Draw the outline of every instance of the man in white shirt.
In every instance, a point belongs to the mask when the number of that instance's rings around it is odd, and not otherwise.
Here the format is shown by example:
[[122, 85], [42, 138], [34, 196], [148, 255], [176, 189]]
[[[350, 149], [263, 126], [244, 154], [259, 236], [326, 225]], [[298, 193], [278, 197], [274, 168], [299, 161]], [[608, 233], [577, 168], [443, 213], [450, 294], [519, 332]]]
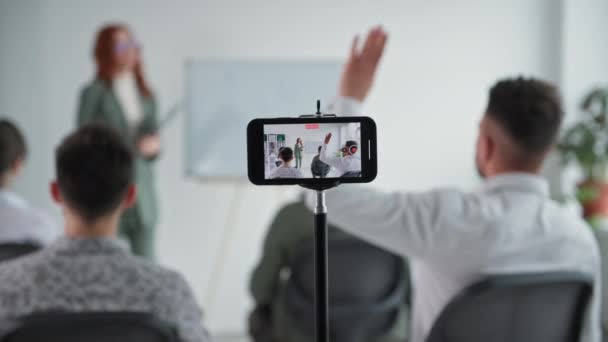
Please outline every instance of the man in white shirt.
[[[549, 198], [547, 182], [539, 176], [539, 170], [546, 155], [553, 145], [563, 117], [557, 89], [549, 84], [531, 79], [518, 78], [500, 81], [490, 89], [488, 106], [480, 122], [475, 162], [484, 181], [474, 192], [464, 192], [452, 189], [439, 189], [423, 193], [384, 193], [361, 187], [344, 186], [328, 191], [329, 221], [355, 235], [409, 258], [412, 272], [413, 302], [412, 342], [424, 342], [441, 311], [451, 299], [466, 287], [488, 275], [556, 271], [581, 271], [593, 276], [595, 281], [592, 299], [587, 310], [581, 341], [601, 341], [599, 304], [600, 300], [599, 254], [597, 244], [589, 228], [579, 216], [563, 208]], [[363, 48], [359, 52], [356, 39], [342, 76], [338, 98], [333, 104], [335, 112], [341, 115], [357, 114], [371, 87], [387, 36], [381, 28], [375, 28], [369, 34]], [[308, 198], [308, 207], [313, 207], [313, 198]]]
[[346, 175], [359, 176], [361, 171], [361, 160], [355, 156], [358, 148], [357, 143], [351, 140], [347, 141], [340, 151], [342, 155], [341, 157], [329, 157], [327, 154], [328, 145], [331, 140], [332, 134], [328, 133], [326, 136], [319, 155], [319, 160], [324, 163], [329, 165], [335, 169], [336, 177], [342, 177]]
[[271, 173], [270, 176], [271, 179], [282, 178], [303, 178], [301, 171], [295, 168], [291, 167], [291, 163], [294, 158], [294, 154], [292, 149], [288, 147], [282, 147], [279, 152], [279, 158], [283, 163]]
[[12, 184], [22, 171], [27, 152], [25, 139], [16, 126], [9, 121], [2, 119], [0, 123], [0, 244], [7, 243], [31, 243], [43, 246], [55, 239], [59, 234], [59, 228], [45, 212], [31, 206], [22, 198], [10, 190]]

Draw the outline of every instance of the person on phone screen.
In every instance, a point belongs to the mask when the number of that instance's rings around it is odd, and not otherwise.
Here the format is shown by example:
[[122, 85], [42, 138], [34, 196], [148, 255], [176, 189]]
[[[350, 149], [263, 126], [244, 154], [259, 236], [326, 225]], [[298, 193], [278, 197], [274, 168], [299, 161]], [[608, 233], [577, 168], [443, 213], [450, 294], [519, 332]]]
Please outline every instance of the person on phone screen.
[[113, 24], [104, 27], [98, 32], [94, 49], [94, 54], [97, 70], [94, 80], [84, 88], [81, 94], [77, 118], [77, 123], [79, 127], [92, 122], [104, 123], [118, 130], [122, 136], [136, 154], [136, 166], [135, 170], [138, 193], [136, 205], [125, 212], [121, 219], [119, 233], [129, 243], [134, 254], [149, 258], [154, 258], [154, 235], [158, 210], [152, 165], [160, 152], [160, 138], [157, 132], [158, 128], [156, 100], [144, 76], [140, 53], [141, 47], [127, 26], [120, 24]]
[[303, 178], [301, 171], [291, 166], [291, 162], [293, 161], [294, 157], [292, 149], [288, 147], [284, 147], [280, 149], [279, 158], [283, 163], [271, 173], [270, 177], [271, 179], [280, 178]]
[[330, 170], [331, 169], [329, 165], [325, 163], [320, 160], [320, 154], [323, 146], [319, 146], [318, 149], [318, 153], [314, 158], [313, 156], [313, 160], [311, 164], [311, 172], [313, 176], [313, 178], [325, 178], [328, 174]]
[[296, 169], [301, 169], [302, 165], [302, 156], [304, 148], [304, 146], [301, 138], [297, 138], [296, 143], [294, 147], [295, 158], [296, 162]]
[[324, 163], [334, 168], [336, 173], [336, 177], [358, 177], [361, 173], [361, 160], [354, 155], [357, 153], [358, 147], [357, 142], [352, 140], [346, 141], [344, 146], [340, 149], [341, 157], [331, 157], [327, 156], [327, 147], [333, 135], [329, 132], [326, 136], [319, 155], [319, 160]]

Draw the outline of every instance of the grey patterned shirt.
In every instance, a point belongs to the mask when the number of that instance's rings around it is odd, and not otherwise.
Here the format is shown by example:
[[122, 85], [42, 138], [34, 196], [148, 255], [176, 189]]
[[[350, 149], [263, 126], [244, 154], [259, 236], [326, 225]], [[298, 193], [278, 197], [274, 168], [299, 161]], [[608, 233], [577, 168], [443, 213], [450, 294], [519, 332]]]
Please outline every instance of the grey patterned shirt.
[[[205, 342], [210, 341], [209, 335], [202, 325], [202, 315], [191, 290], [181, 275], [140, 258], [132, 255], [124, 244], [115, 239], [83, 239], [62, 237], [40, 252], [0, 264], [0, 321], [34, 313], [49, 311], [129, 311], [153, 313], [159, 318], [175, 324], [179, 338], [184, 342]], [[0, 332], [8, 328], [0, 325]]]
[[279, 167], [272, 172], [270, 176], [271, 179], [280, 178], [301, 178], [303, 177], [301, 171], [295, 168], [294, 168], [287, 166], [281, 165], [283, 166]]

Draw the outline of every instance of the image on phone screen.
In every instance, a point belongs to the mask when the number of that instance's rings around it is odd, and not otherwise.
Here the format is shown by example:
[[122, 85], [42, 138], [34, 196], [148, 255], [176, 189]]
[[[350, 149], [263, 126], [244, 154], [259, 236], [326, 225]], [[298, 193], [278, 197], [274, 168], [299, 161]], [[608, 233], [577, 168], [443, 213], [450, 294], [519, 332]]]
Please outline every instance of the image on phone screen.
[[361, 131], [359, 121], [349, 123], [312, 123], [290, 124], [265, 124], [263, 128], [264, 148], [264, 157], [265, 179], [300, 179], [323, 178], [352, 178], [361, 177], [362, 166], [360, 149], [361, 141]]

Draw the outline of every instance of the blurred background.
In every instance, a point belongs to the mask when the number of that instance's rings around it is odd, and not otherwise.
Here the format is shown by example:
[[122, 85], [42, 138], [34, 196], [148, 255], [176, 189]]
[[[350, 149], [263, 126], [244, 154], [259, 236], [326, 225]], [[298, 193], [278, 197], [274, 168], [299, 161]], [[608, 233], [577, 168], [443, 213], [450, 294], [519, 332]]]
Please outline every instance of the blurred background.
[[[472, 160], [478, 121], [484, 109], [488, 87], [499, 78], [521, 74], [545, 79], [559, 84], [564, 94], [568, 123], [577, 119], [581, 99], [591, 88], [608, 83], [608, 0], [388, 0], [370, 1], [354, 0], [310, 1], [274, 0], [91, 0], [21, 1], [0, 0], [0, 114], [14, 120], [26, 134], [30, 149], [25, 175], [20, 179], [16, 190], [36, 205], [52, 211], [59, 221], [60, 215], [47, 194], [48, 182], [53, 176], [53, 150], [61, 138], [75, 127], [76, 106], [81, 87], [95, 75], [92, 51], [95, 33], [105, 22], [126, 22], [142, 44], [146, 73], [158, 99], [161, 114], [186, 97], [186, 62], [208, 58], [222, 60], [345, 60], [353, 35], [381, 23], [389, 33], [389, 40], [376, 83], [363, 111], [378, 122], [379, 176], [372, 186], [386, 190], [421, 190], [444, 185], [468, 189], [479, 183]], [[155, 169], [161, 209], [157, 241], [159, 263], [181, 270], [190, 282], [206, 314], [206, 324], [215, 336], [245, 336], [246, 316], [252, 305], [247, 288], [250, 272], [258, 258], [264, 233], [278, 206], [296, 196], [299, 189], [279, 187], [255, 188], [245, 179], [203, 179], [187, 176], [185, 159], [188, 142], [186, 131], [187, 113], [182, 113], [162, 131], [163, 153]], [[577, 181], [577, 170], [563, 172], [556, 157], [545, 167], [556, 197], [568, 192]]]

